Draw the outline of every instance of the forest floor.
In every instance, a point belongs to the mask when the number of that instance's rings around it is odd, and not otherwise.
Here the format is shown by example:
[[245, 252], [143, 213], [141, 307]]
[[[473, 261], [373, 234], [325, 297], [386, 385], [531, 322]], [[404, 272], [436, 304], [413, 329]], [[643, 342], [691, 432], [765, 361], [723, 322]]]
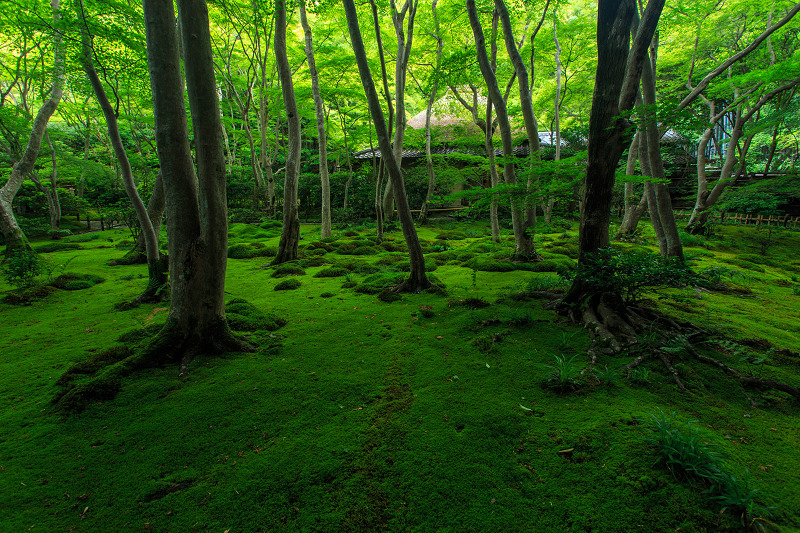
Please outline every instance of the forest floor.
[[[316, 226], [302, 226], [300, 269], [283, 278], [267, 265], [280, 231], [273, 225], [232, 225], [226, 291], [273, 317], [238, 316], [241, 330], [254, 320], [272, 327], [247, 334], [260, 351], [197, 359], [184, 377], [173, 367], [141, 371], [127, 378], [116, 398], [66, 416], [50, 404], [61, 388], [55, 383], [71, 367], [119, 343], [120, 335], [165, 321], [168, 302], [119, 311], [113, 305], [135, 297], [146, 284], [146, 266], [107, 266], [131, 244], [128, 230], [105, 231], [38, 243], [56, 270], [101, 276], [105, 282], [71, 286], [25, 305], [0, 304], [0, 531], [193, 531], [230, 532], [283, 531], [674, 532], [741, 530], [740, 519], [704, 493], [706, 486], [667, 467], [649, 440], [652, 416], [664, 412], [723, 455], [727, 470], [756, 490], [754, 516], [769, 531], [800, 531], [800, 405], [782, 392], [745, 390], [714, 367], [686, 358], [676, 367], [689, 392], [681, 393], [659, 361], [645, 362], [645, 371], [600, 380], [583, 373], [577, 390], [560, 393], [544, 386], [556, 356], [573, 357], [580, 370], [587, 365], [588, 334], [542, 306], [532, 291], [564, 287], [560, 274], [576, 263], [576, 223], [560, 222], [537, 232], [537, 245], [546, 261], [534, 267], [505, 262], [513, 244], [507, 229], [500, 244], [490, 242], [486, 223], [441, 223], [419, 229], [430, 268], [447, 292], [404, 295], [396, 302], [380, 289], [402, 274], [408, 262], [399, 230], [378, 247], [368, 227], [340, 227], [333, 238], [320, 243]], [[708, 349], [730, 366], [800, 386], [800, 261], [799, 233], [725, 226], [709, 239], [686, 236], [686, 252], [694, 269], [736, 290], [670, 289], [648, 294], [648, 303], [666, 313], [708, 328]], [[598, 366], [619, 367], [632, 360], [633, 354], [601, 357]], [[616, 244], [623, 248], [654, 250], [643, 237], [638, 244]], [[294, 290], [273, 290], [288, 280], [300, 281]], [[4, 295], [17, 292], [0, 283]]]

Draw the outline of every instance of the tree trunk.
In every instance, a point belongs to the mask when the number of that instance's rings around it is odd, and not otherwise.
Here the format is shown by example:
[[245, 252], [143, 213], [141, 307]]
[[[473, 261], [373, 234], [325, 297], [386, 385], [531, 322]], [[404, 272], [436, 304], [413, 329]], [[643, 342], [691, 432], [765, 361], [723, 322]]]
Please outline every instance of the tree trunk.
[[225, 180], [225, 162], [206, 4], [203, 0], [179, 0], [180, 24], [184, 49], [186, 80], [193, 125], [198, 170], [196, 175], [190, 150], [173, 3], [157, 0], [143, 0], [148, 58], [156, 128], [157, 150], [164, 182], [170, 263], [170, 310], [164, 329], [148, 348], [143, 363], [156, 364], [181, 358], [183, 370], [197, 353], [213, 353], [244, 349], [244, 345], [233, 336], [228, 328], [224, 310], [224, 287], [227, 251], [227, 214]]
[[515, 41], [508, 11], [503, 0], [495, 0], [495, 5], [503, 25], [506, 48], [513, 65], [518, 82], [521, 108], [528, 140], [530, 164], [527, 186], [529, 196], [525, 201], [525, 219], [523, 223], [523, 232], [530, 241], [524, 246], [528, 251], [523, 257], [533, 259], [540, 258], [535, 250], [534, 239], [536, 220], [536, 197], [538, 193], [539, 183], [537, 166], [540, 159], [540, 143], [538, 133], [538, 126], [533, 107], [532, 99], [528, 81], [528, 73]]
[[[647, 197], [643, 193], [637, 203], [634, 191], [634, 185], [631, 181], [624, 184], [624, 212], [622, 221], [618, 232], [614, 239], [624, 239], [634, 234], [638, 226], [639, 221], [641, 217], [647, 209]], [[638, 155], [641, 134], [637, 132], [630, 146], [626, 169], [626, 175], [631, 176], [635, 175], [635, 168]]]
[[307, 20], [305, 5], [305, 0], [300, 0], [300, 17], [305, 36], [305, 51], [308, 62], [312, 85], [312, 94], [314, 102], [316, 117], [316, 125], [318, 134], [319, 154], [319, 167], [322, 193], [321, 232], [321, 238], [331, 237], [331, 220], [330, 185], [327, 161], [327, 135], [325, 125], [324, 104], [320, 94], [318, 74], [314, 57], [312, 32]]
[[375, 123], [376, 132], [383, 159], [387, 165], [390, 178], [394, 186], [395, 197], [398, 207], [398, 214], [400, 219], [405, 240], [408, 247], [411, 271], [408, 279], [395, 289], [399, 291], [418, 291], [428, 288], [431, 284], [425, 272], [424, 258], [413, 221], [405, 192], [405, 188], [399, 165], [391, 150], [388, 131], [375, 87], [371, 75], [358, 22], [355, 6], [353, 0], [343, 0], [348, 23], [348, 27], [362, 82], [366, 95], [370, 112]]
[[49, 97], [40, 108], [34, 120], [28, 142], [21, 159], [13, 165], [9, 179], [0, 190], [0, 230], [3, 234], [6, 245], [5, 253], [8, 257], [20, 249], [30, 248], [28, 242], [17, 222], [13, 212], [12, 205], [14, 198], [26, 176], [33, 170], [49, 120], [56, 109], [63, 93], [65, 66], [65, 50], [63, 42], [63, 36], [60, 29], [60, 0], [51, 0], [51, 7], [54, 27], [53, 42], [54, 64], [52, 88]]
[[443, 46], [438, 18], [436, 10], [437, 0], [432, 0], [432, 15], [434, 20], [435, 34], [433, 35], [437, 42], [437, 56], [435, 69], [433, 86], [427, 103], [426, 112], [425, 134], [426, 142], [426, 165], [428, 176], [428, 185], [425, 199], [421, 207], [419, 219], [420, 224], [427, 224], [428, 212], [433, 194], [436, 178], [431, 151], [431, 122], [432, 108], [437, 96], [439, 81], [439, 75]]
[[[512, 186], [517, 184], [513, 159], [514, 157], [512, 135], [506, 105], [490, 63], [486, 51], [483, 30], [480, 24], [474, 0], [467, 0], [467, 7], [469, 18], [476, 44], [478, 61], [483, 76], [488, 88], [489, 96], [497, 112], [498, 124], [501, 133], [504, 155], [504, 180], [506, 184]], [[535, 252], [532, 239], [525, 226], [525, 221], [522, 206], [522, 202], [512, 197], [511, 202], [512, 220], [515, 242], [515, 250], [513, 255], [514, 259], [528, 260]]]
[[[792, 89], [800, 83], [800, 76], [765, 94], [753, 105], [748, 110], [746, 114], [742, 113], [742, 102], [738, 103], [737, 117], [733, 127], [720, 177], [710, 192], [707, 189], [707, 183], [705, 173], [705, 168], [700, 169], [701, 160], [705, 160], [698, 151], [698, 192], [695, 206], [687, 226], [686, 231], [692, 234], [699, 234], [704, 232], [710, 212], [710, 208], [714, 206], [727, 187], [734, 182], [738, 176], [733, 174], [736, 163], [736, 148], [742, 136], [744, 127], [763, 106], [781, 93]], [[709, 136], [710, 127], [702, 137], [698, 150], [703, 149], [703, 155]], [[712, 124], [729, 110], [725, 109], [712, 120]]]
[[[609, 246], [609, 228], [612, 192], [617, 165], [625, 145], [629, 142], [627, 132], [630, 122], [620, 115], [632, 108], [635, 101], [643, 62], [646, 58], [649, 46], [664, 4], [664, 0], [650, 0], [639, 25], [632, 46], [629, 51], [630, 32], [636, 5], [630, 0], [599, 0], [597, 29], [598, 59], [589, 128], [588, 160], [584, 190], [579, 239], [579, 264], [583, 264], [589, 255]], [[577, 304], [585, 301], [587, 294], [583, 280], [576, 278], [563, 301], [568, 304]]]
[[158, 237], [150, 221], [147, 210], [138, 193], [127, 154], [121, 139], [116, 114], [106, 94], [104, 87], [95, 70], [92, 58], [91, 37], [88, 32], [88, 25], [84, 9], [83, 0], [77, 0], [76, 4], [82, 21], [81, 29], [82, 53], [80, 58], [84, 71], [88, 77], [94, 93], [106, 120], [109, 138], [118, 163], [125, 191], [133, 206], [144, 240], [147, 259], [149, 280], [146, 289], [136, 300], [141, 301], [161, 300], [160, 291], [166, 283], [166, 274], [163, 270], [159, 255]]
[[50, 238], [55, 240], [60, 238], [58, 233], [61, 216], [61, 211], [57, 187], [57, 157], [52, 143], [49, 136], [49, 132], [45, 131], [45, 139], [51, 152], [52, 168], [50, 179], [49, 187], [45, 187], [38, 179], [36, 171], [30, 172], [30, 177], [36, 186], [45, 196], [48, 204], [48, 208], [50, 227]]
[[[682, 263], [684, 259], [682, 247], [675, 220], [669, 190], [665, 184], [666, 180], [660, 149], [660, 134], [656, 120], [655, 112], [650, 112], [646, 124], [645, 134], [647, 138], [647, 145], [646, 155], [649, 161], [651, 176], [657, 181], [653, 185], [657, 207], [658, 216], [663, 230], [664, 245], [659, 245], [663, 256], [679, 259]], [[655, 77], [655, 64], [649, 59], [644, 59], [641, 84], [644, 104], [648, 109], [654, 109], [656, 104]]]
[[294, 93], [291, 70], [288, 60], [286, 48], [286, 13], [285, 0], [276, 0], [276, 15], [274, 48], [278, 67], [287, 119], [288, 135], [284, 187], [283, 225], [277, 256], [271, 264], [278, 264], [297, 259], [297, 251], [299, 239], [298, 190], [301, 142], [300, 118]]
[[[151, 195], [147, 205], [147, 213], [155, 235], [160, 239], [161, 228], [165, 207], [165, 199], [163, 181], [163, 176], [160, 171], [156, 177]], [[116, 265], [147, 264], [146, 246], [143, 232], [137, 236], [133, 249], [129, 251], [121, 258], [110, 263], [112, 266]], [[165, 256], [160, 255], [163, 264]], [[164, 268], [166, 273], [166, 264]]]

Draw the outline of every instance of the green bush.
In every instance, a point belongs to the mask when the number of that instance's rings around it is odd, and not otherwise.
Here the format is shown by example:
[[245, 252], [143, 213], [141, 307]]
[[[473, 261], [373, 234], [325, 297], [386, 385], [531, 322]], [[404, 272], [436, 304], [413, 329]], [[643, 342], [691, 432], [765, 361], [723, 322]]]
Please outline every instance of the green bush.
[[301, 281], [295, 278], [291, 278], [282, 281], [276, 285], [274, 289], [275, 291], [288, 290], [294, 290], [298, 288], [302, 285]]
[[587, 260], [577, 270], [575, 276], [583, 281], [589, 292], [598, 293], [616, 294], [627, 300], [635, 300], [645, 289], [661, 287], [677, 287], [699, 281], [699, 277], [676, 258], [665, 258], [652, 254], [624, 252], [606, 248], [587, 256]]
[[5, 258], [0, 265], [2, 269], [2, 276], [8, 284], [14, 287], [28, 287], [32, 285], [36, 277], [43, 273], [45, 269], [45, 262], [35, 251], [25, 249], [16, 251], [10, 256]]

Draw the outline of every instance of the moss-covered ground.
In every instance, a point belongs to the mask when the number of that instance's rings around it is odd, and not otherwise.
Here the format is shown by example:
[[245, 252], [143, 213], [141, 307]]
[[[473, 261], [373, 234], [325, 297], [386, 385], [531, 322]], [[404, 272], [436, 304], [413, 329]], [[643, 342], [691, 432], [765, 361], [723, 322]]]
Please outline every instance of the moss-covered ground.
[[[749, 391], [761, 407], [753, 408], [739, 385], [714, 368], [686, 359], [678, 368], [690, 392], [681, 395], [661, 365], [647, 363], [649, 374], [611, 386], [582, 375], [578, 392], [558, 393], [543, 386], [556, 355], [575, 355], [583, 368], [588, 336], [528, 296], [529, 289], [557, 287], [576, 257], [576, 224], [541, 230], [536, 236], [544, 264], [520, 266], [505, 261], [513, 244], [507, 233], [500, 244], [489, 242], [487, 223], [447, 223], [420, 229], [430, 270], [448, 292], [406, 295], [394, 302], [381, 290], [408, 269], [401, 233], [392, 231], [379, 246], [366, 228], [340, 228], [333, 238], [319, 242], [317, 226], [302, 227], [301, 259], [293, 269], [267, 267], [279, 239], [275, 225], [232, 225], [226, 289], [231, 300], [243, 298], [265, 314], [256, 316], [241, 300], [233, 301], [237, 321], [261, 329], [249, 334], [262, 350], [197, 360], [183, 378], [175, 367], [146, 370], [127, 377], [115, 399], [91, 405], [82, 413], [65, 415], [52, 406], [60, 377], [148, 325], [150, 335], [167, 316], [168, 302], [118, 311], [114, 305], [134, 298], [146, 284], [146, 266], [107, 266], [122, 254], [127, 232], [113, 231], [71, 238], [82, 246], [43, 253], [60, 272], [97, 275], [106, 281], [78, 290], [56, 289], [26, 305], [0, 304], [0, 531], [203, 531], [236, 533], [262, 531], [473, 531], [484, 532], [735, 531], [741, 522], [706, 496], [702, 486], [668, 470], [647, 440], [647, 425], [639, 420], [660, 410], [683, 422], [696, 419], [703, 438], [725, 454], [727, 468], [741, 479], [748, 471], [761, 511], [767, 530], [800, 531], [800, 407], [783, 393]], [[649, 294], [651, 305], [709, 328], [708, 347], [730, 365], [800, 385], [800, 287], [799, 233], [773, 232], [762, 256], [766, 232], [723, 226], [712, 239], [688, 238], [686, 251], [694, 267], [728, 286], [725, 292], [690, 287]], [[611, 368], [627, 363], [632, 357], [621, 355], [600, 360]], [[626, 246], [653, 249], [646, 241]]]

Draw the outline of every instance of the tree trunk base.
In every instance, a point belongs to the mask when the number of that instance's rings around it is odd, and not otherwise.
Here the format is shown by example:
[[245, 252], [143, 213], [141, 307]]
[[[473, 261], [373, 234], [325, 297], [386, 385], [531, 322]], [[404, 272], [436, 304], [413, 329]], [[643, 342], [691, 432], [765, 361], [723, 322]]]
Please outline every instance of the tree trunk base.
[[[705, 339], [709, 336], [693, 324], [686, 322], [678, 322], [653, 310], [624, 301], [619, 296], [604, 294], [594, 294], [579, 300], [573, 294], [547, 304], [546, 308], [553, 309], [589, 330], [591, 343], [587, 351], [590, 359], [589, 369], [596, 365], [600, 356], [611, 355], [634, 349], [643, 350], [641, 354], [620, 368], [630, 373], [647, 360], [656, 359], [661, 362], [680, 391], [684, 393], [689, 393], [673, 363], [679, 351], [702, 362], [718, 368], [734, 378], [745, 388], [770, 389], [781, 391], [800, 401], [800, 388], [769, 378], [744, 374], [720, 361], [698, 353], [689, 341], [696, 335]], [[656, 336], [643, 346], [640, 338], [643, 334]], [[566, 301], [569, 296], [571, 302], [580, 301], [584, 303], [570, 305]], [[752, 406], [757, 406], [753, 399], [745, 394]]]

